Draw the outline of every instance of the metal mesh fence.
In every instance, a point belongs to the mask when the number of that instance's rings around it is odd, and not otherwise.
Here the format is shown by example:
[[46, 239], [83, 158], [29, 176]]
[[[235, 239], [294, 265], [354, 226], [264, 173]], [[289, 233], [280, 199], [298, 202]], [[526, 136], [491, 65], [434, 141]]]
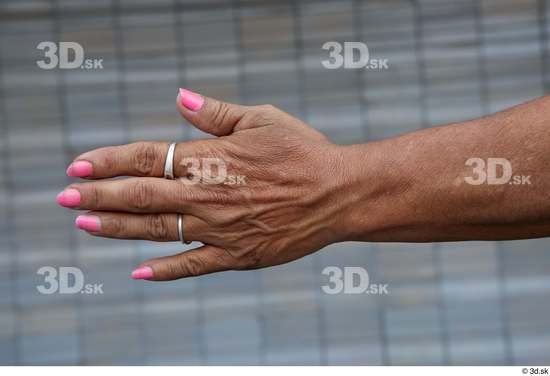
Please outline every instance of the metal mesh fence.
[[[69, 181], [64, 169], [75, 156], [91, 148], [140, 140], [185, 140], [206, 136], [183, 123], [174, 106], [178, 86], [224, 100], [248, 104], [271, 103], [301, 118], [342, 144], [383, 138], [419, 128], [481, 116], [549, 92], [547, 0], [304, 1], [80, 0], [25, 1], [5, 0], [0, 3], [0, 293], [0, 364], [519, 364], [549, 363], [550, 359], [550, 255], [548, 240], [430, 244], [338, 244], [296, 262], [266, 270], [223, 273], [169, 283], [132, 282], [128, 274], [140, 260], [181, 251], [181, 246], [96, 239], [73, 229], [74, 213], [56, 207], [54, 197]], [[389, 295], [325, 295], [320, 287], [328, 282], [321, 272], [325, 266], [360, 266], [367, 269], [372, 281], [389, 283]], [[325, 70], [320, 63], [328, 56], [321, 46], [329, 41], [365, 41], [372, 57], [388, 58], [389, 70]], [[88, 282], [103, 283], [104, 295], [40, 295], [35, 286], [45, 283], [36, 270], [45, 265], [79, 267]], [[103, 69], [39, 69], [35, 63], [45, 57], [36, 47], [42, 41], [78, 41], [88, 57], [103, 59]]]

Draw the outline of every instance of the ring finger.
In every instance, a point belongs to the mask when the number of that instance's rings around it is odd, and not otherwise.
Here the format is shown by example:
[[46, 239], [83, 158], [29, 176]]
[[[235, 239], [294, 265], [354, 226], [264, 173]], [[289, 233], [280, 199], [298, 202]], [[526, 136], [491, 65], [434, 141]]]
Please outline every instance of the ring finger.
[[[149, 240], [159, 242], [176, 241], [180, 241], [177, 222], [177, 214], [135, 214], [115, 212], [109, 212], [93, 211], [86, 214], [78, 216], [75, 221], [76, 226], [80, 229], [84, 230], [93, 235], [103, 237], [121, 239]], [[185, 241], [203, 241], [202, 237], [207, 227], [206, 223], [198, 218], [190, 215], [182, 215], [183, 223], [183, 235]]]

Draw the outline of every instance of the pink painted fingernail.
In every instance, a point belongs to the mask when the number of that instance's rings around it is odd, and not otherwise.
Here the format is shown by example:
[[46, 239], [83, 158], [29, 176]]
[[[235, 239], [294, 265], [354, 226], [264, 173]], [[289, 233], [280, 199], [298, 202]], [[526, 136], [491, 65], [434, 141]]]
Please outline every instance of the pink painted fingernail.
[[100, 230], [100, 224], [101, 226], [100, 218], [96, 216], [88, 215], [80, 215], [76, 218], [75, 223], [75, 225], [80, 229], [88, 231], [96, 232]]
[[79, 191], [75, 189], [65, 189], [65, 190], [58, 194], [56, 198], [57, 203], [62, 206], [67, 207], [74, 207], [79, 205], [81, 200], [81, 196]]
[[145, 266], [134, 270], [131, 274], [131, 278], [136, 279], [151, 279], [153, 276], [153, 271], [151, 267]]
[[66, 174], [70, 177], [83, 177], [90, 176], [92, 173], [92, 165], [90, 162], [86, 161], [76, 161], [72, 163], [71, 163], [67, 169]]
[[180, 101], [183, 106], [192, 111], [197, 111], [201, 109], [204, 103], [204, 98], [200, 95], [191, 91], [181, 88], [179, 90]]

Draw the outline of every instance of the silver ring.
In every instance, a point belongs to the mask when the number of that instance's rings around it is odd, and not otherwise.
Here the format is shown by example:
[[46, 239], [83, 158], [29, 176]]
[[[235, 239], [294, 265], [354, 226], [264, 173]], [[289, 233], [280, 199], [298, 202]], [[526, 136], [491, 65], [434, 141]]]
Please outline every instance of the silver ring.
[[174, 155], [176, 144], [177, 143], [170, 143], [165, 162], [164, 169], [164, 178], [172, 180], [174, 180], [174, 169], [173, 165]]
[[190, 241], [186, 241], [184, 238], [183, 222], [183, 218], [182, 214], [177, 214], [177, 219], [178, 233], [179, 239], [182, 243], [186, 244], [190, 244], [192, 242]]

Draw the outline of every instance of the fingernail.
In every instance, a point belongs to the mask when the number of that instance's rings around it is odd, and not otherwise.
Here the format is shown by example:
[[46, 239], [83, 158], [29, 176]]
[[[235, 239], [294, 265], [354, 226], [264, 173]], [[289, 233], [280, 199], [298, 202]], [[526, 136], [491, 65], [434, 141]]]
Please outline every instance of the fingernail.
[[100, 224], [101, 226], [100, 218], [96, 216], [88, 215], [80, 215], [76, 218], [75, 223], [77, 227], [77, 228], [88, 231], [96, 232], [100, 230]]
[[151, 279], [153, 276], [153, 271], [151, 267], [145, 266], [134, 270], [131, 274], [131, 278], [136, 279]]
[[81, 200], [81, 196], [79, 191], [75, 189], [65, 189], [65, 190], [58, 194], [56, 198], [57, 203], [62, 206], [67, 207], [74, 207], [79, 205]]
[[66, 172], [67, 176], [72, 177], [83, 177], [90, 176], [92, 173], [92, 165], [90, 162], [86, 161], [76, 161], [72, 163], [71, 163], [67, 169]]
[[204, 98], [200, 95], [191, 91], [181, 88], [179, 90], [180, 101], [183, 106], [192, 111], [196, 111], [200, 110], [204, 102]]

